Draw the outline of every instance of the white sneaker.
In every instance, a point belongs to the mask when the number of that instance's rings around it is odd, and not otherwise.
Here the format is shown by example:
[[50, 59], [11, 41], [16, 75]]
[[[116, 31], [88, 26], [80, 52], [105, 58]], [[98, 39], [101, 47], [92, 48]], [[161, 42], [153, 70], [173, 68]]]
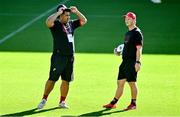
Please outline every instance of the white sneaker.
[[40, 109], [42, 109], [45, 105], [47, 100], [43, 99], [42, 100], [39, 104], [37, 108]]
[[70, 107], [64, 102], [66, 101], [61, 101], [63, 102], [59, 103], [59, 107], [62, 108], [68, 109]]

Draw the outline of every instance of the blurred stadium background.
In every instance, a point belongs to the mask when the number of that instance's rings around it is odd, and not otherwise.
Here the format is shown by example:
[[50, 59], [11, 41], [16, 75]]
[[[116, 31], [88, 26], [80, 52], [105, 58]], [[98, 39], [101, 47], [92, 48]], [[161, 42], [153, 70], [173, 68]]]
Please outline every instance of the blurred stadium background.
[[[89, 0], [66, 0], [64, 3], [68, 6], [74, 5], [78, 7], [86, 16], [88, 20], [87, 25], [77, 30], [76, 37], [76, 52], [91, 53], [112, 53], [114, 47], [123, 42], [124, 33], [125, 33], [127, 29], [121, 16], [127, 12], [132, 11], [137, 14], [137, 24], [141, 29], [144, 34], [144, 53], [151, 54], [180, 54], [180, 50], [179, 46], [180, 42], [180, 17], [179, 13], [180, 7], [180, 0], [166, 0], [159, 4], [154, 4], [149, 1], [151, 0], [139, 0], [135, 1], [131, 0], [99, 0], [95, 1]], [[45, 25], [45, 20], [47, 16], [54, 12], [53, 8], [62, 1], [56, 0], [50, 0], [52, 1], [44, 0], [43, 2], [39, 0], [32, 0], [28, 1], [20, 0], [14, 0], [10, 2], [9, 1], [1, 0], [0, 9], [0, 30], [1, 28], [0, 36], [0, 40], [12, 33], [26, 24], [28, 24], [25, 29], [22, 30], [18, 33], [9, 38], [5, 41], [0, 43], [0, 51], [22, 51], [45, 52], [51, 52], [52, 48], [52, 38], [50, 32]], [[48, 10], [52, 10], [52, 12], [47, 13]], [[40, 18], [38, 20], [32, 21], [36, 18]], [[72, 15], [72, 19], [76, 16]]]

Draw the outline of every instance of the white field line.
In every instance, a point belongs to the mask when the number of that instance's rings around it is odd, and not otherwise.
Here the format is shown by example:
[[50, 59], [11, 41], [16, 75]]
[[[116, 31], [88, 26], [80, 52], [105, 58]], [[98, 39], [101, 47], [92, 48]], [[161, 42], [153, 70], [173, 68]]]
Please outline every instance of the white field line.
[[[94, 15], [88, 14], [85, 16], [92, 18], [121, 18], [121, 16], [119, 15], [106, 15], [102, 14]], [[36, 16], [40, 14], [34, 13], [30, 14], [18, 13], [0, 13], [0, 16]]]
[[[54, 6], [54, 7], [41, 14], [32, 20], [23, 25], [19, 28], [7, 35], [1, 39], [0, 40], [0, 44], [1, 44], [9, 39], [18, 33], [22, 31], [33, 24], [35, 22], [39, 20], [45, 16], [47, 14], [54, 10], [57, 6]], [[60, 4], [64, 4], [70, 0], [65, 0], [61, 2], [60, 3]]]

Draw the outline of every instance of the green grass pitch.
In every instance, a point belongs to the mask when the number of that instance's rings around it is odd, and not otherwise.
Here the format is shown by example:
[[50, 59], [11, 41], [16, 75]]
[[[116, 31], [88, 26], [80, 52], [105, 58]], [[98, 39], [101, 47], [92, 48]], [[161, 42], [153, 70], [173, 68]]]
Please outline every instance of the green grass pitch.
[[180, 56], [172, 55], [143, 55], [142, 63], [142, 68], [139, 74], [138, 79], [139, 94], [138, 97], [138, 109], [134, 111], [120, 112], [130, 103], [130, 91], [128, 86], [126, 83], [124, 94], [120, 100], [117, 109], [107, 110], [102, 109], [102, 105], [109, 102], [113, 97], [115, 92], [118, 67], [122, 59], [112, 54], [76, 54], [75, 59], [75, 79], [70, 86], [70, 90], [67, 101], [71, 109], [61, 109], [57, 108], [59, 99], [59, 89], [60, 81], [57, 82], [53, 91], [49, 97], [48, 101], [44, 109], [40, 110], [34, 110], [41, 99], [44, 88], [44, 84], [48, 77], [50, 57], [50, 53], [6, 53], [0, 52], [0, 59], [1, 69], [0, 74], [1, 78], [0, 85], [0, 115], [21, 116], [29, 115], [32, 116], [78, 116], [82, 115], [87, 116], [99, 116], [103, 115], [118, 116], [175, 116], [179, 115], [180, 95], [179, 82], [180, 72], [178, 72], [178, 68], [180, 68], [180, 64], [179, 62]]

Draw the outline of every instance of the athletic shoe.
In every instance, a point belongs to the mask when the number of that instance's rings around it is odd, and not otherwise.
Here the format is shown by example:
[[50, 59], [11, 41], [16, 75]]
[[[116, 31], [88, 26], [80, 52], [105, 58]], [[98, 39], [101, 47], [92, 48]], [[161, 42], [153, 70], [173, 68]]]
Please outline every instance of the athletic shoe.
[[116, 108], [116, 104], [114, 104], [114, 105], [110, 103], [106, 105], [103, 105], [104, 108], [108, 108], [111, 109]]
[[136, 109], [136, 105], [131, 104], [124, 110], [132, 110]]
[[59, 103], [59, 107], [62, 108], [68, 109], [70, 107], [64, 102], [66, 101], [61, 101], [63, 102]]
[[39, 104], [37, 108], [40, 109], [41, 109], [45, 106], [46, 102], [46, 101], [47, 100], [43, 99], [42, 100]]

